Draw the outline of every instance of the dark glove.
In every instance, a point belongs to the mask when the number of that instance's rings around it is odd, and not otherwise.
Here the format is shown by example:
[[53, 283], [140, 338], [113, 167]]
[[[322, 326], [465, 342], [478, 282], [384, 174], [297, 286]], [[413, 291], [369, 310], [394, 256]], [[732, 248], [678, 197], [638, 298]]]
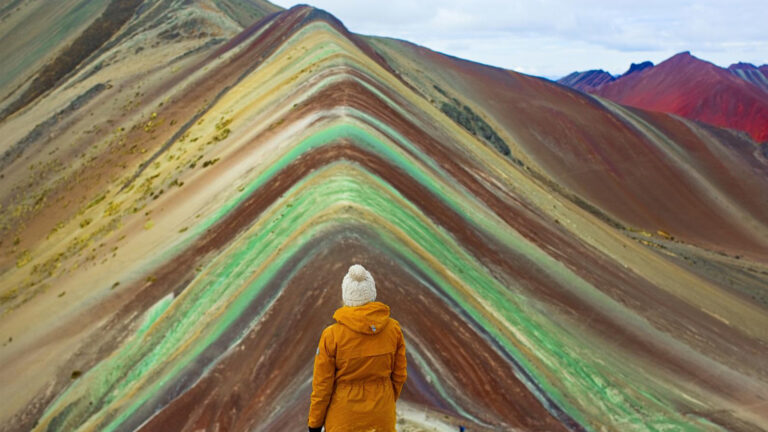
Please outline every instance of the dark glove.
[[309, 432], [322, 432], [322, 427], [323, 426], [315, 428], [311, 427], [308, 428]]

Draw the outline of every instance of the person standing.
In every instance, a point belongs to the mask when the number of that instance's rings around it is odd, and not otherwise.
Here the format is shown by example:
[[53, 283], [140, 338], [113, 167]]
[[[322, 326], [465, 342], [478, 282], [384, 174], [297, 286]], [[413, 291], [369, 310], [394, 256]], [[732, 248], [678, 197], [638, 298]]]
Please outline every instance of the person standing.
[[315, 356], [308, 424], [309, 432], [320, 432], [324, 425], [326, 432], [395, 432], [396, 411], [395, 407], [407, 377], [406, 348], [399, 322], [390, 317], [390, 307], [376, 300], [376, 290], [373, 276], [361, 265], [355, 264], [350, 267], [342, 283], [342, 297], [344, 306], [336, 310], [333, 316], [336, 322], [323, 330]]

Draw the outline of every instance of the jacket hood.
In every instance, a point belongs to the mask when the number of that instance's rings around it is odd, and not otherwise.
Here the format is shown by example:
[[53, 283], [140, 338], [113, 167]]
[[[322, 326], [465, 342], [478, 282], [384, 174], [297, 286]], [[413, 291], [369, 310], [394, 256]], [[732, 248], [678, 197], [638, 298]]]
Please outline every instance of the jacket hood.
[[390, 312], [390, 307], [382, 303], [373, 301], [360, 306], [345, 306], [336, 310], [333, 317], [338, 323], [347, 327], [356, 332], [366, 334], [377, 334], [381, 332], [389, 322]]

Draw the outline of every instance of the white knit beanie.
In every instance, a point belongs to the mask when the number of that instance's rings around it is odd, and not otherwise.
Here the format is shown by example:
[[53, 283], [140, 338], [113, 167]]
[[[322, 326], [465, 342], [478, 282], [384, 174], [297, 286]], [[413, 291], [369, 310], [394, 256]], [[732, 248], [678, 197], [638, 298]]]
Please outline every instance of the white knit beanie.
[[345, 306], [360, 306], [376, 299], [376, 294], [375, 283], [370, 273], [361, 265], [355, 264], [350, 267], [342, 282], [342, 295]]

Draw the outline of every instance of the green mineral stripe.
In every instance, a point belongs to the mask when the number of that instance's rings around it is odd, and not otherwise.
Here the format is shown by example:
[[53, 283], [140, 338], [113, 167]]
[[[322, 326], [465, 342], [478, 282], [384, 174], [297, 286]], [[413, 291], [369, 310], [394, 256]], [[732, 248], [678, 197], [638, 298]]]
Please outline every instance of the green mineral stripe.
[[[392, 163], [403, 168], [420, 183], [426, 186], [434, 193], [441, 197], [455, 210], [464, 217], [482, 227], [489, 232], [494, 233], [506, 243], [523, 253], [567, 286], [591, 298], [592, 303], [610, 309], [612, 301], [575, 275], [571, 271], [497, 220], [487, 217], [483, 217], [486, 212], [478, 211], [478, 207], [466, 205], [474, 200], [470, 195], [462, 197], [454, 190], [437, 182], [420, 169], [416, 163], [402, 152], [384, 142], [381, 137], [361, 125], [357, 125], [348, 118], [342, 123], [327, 127], [302, 141], [267, 170], [262, 177], [249, 187], [250, 194], [261, 186], [265, 180], [284, 167], [298, 156], [311, 149], [340, 138], [352, 139], [356, 144], [382, 155]], [[224, 206], [218, 215], [208, 223], [213, 223], [232, 207]], [[622, 310], [614, 307], [616, 314]]]
[[[118, 375], [110, 374], [100, 380], [102, 391], [98, 398], [102, 406], [108, 406], [130, 391], [138, 389], [152, 377], [160, 377], [145, 387], [127, 408], [117, 407], [121, 414], [110, 423], [112, 428], [129, 416], [154, 391], [159, 391], [206, 347], [213, 343], [257, 294], [272, 275], [305, 241], [318, 233], [321, 228], [333, 224], [332, 220], [310, 226], [295, 239], [289, 241], [293, 233], [319, 215], [318, 210], [329, 202], [349, 201], [373, 213], [387, 215], [387, 221], [402, 230], [404, 236], [421, 246], [432, 259], [426, 260], [386, 229], [380, 233], [390, 246], [407, 257], [438, 284], [438, 288], [456, 301], [518, 360], [550, 397], [583, 424], [585, 417], [606, 418], [617, 424], [648, 424], [648, 418], [636, 415], [648, 406], [650, 390], [633, 390], [630, 385], [623, 389], [599, 373], [598, 361], [578, 346], [579, 338], [550, 322], [526, 299], [493, 279], [485, 268], [410, 204], [392, 205], [392, 197], [403, 198], [383, 181], [372, 176], [345, 174], [311, 186], [313, 195], [297, 194], [288, 208], [285, 198], [273, 204], [254, 227], [266, 224], [264, 229], [235, 242], [208, 266], [205, 272], [172, 304], [165, 304], [157, 310], [166, 312], [158, 317], [154, 308], [127, 350], [108, 370], [123, 370]], [[380, 155], [438, 196], [467, 221], [494, 235], [513, 249], [524, 254], [565, 286], [570, 286], [599, 306], [620, 311], [612, 302], [561, 264], [507, 226], [429, 159], [409, 155], [404, 148], [419, 156], [418, 149], [387, 125], [364, 113], [346, 107], [347, 115], [302, 140], [273, 163], [248, 186], [246, 193], [238, 196], [194, 229], [197, 234], [204, 232], [296, 158], [317, 147], [344, 138]], [[284, 74], [293, 69], [337, 57], [344, 61], [343, 51], [338, 44], [327, 42], [284, 69]], [[464, 286], [473, 287], [476, 298], [483, 301], [482, 308], [474, 307], [454, 285], [433, 268], [435, 262], [441, 263]], [[659, 399], [654, 398], [649, 405], [660, 408], [660, 423], [677, 422]], [[497, 326], [500, 320], [515, 329], [518, 341], [510, 341]], [[301, 180], [291, 191], [299, 190], [331, 166]], [[251, 263], [259, 263], [267, 259], [274, 260], [254, 277]], [[184, 352], [178, 352], [190, 334], [197, 335], [195, 343]], [[617, 366], [613, 371], [613, 380], [632, 381]], [[527, 346], [538, 358], [530, 360], [518, 350], [519, 345]], [[391, 107], [396, 104], [363, 82]], [[162, 254], [169, 257], [186, 244], [182, 243]], [[596, 416], [583, 416], [588, 406], [599, 411]], [[98, 367], [87, 374], [91, 381], [97, 380]], [[536, 364], [545, 364], [547, 371], [538, 371]], [[201, 323], [210, 321], [214, 324], [204, 329]], [[159, 329], [151, 332], [147, 324]], [[319, 203], [313, 198], [324, 196]]]
[[173, 300], [173, 295], [169, 294], [163, 298], [154, 305], [148, 310], [145, 313], [144, 321], [140, 328], [137, 331], [137, 335], [141, 335], [146, 333], [149, 329], [157, 320], [168, 308], [171, 304]]
[[[75, 385], [87, 386], [92, 400], [101, 400], [107, 406], [129, 392], [133, 395], [130, 406], [117, 407], [119, 413], [105, 430], [112, 430], [133, 412], [154, 392], [158, 391], [218, 337], [244, 309], [285, 261], [321, 230], [348, 217], [357, 220], [366, 218], [353, 209], [384, 217], [389, 224], [402, 230], [403, 234], [426, 250], [433, 259], [427, 261], [404, 244], [397, 235], [374, 224], [386, 243], [418, 266], [523, 364], [550, 396], [563, 403], [562, 393], [551, 383], [547, 383], [533, 366], [486, 316], [490, 312], [477, 309], [448, 281], [432, 267], [434, 262], [454, 270], [462, 285], [471, 286], [492, 312], [501, 316], [527, 339], [529, 346], [549, 368], [549, 374], [557, 376], [566, 393], [579, 395], [580, 405], [592, 405], [605, 412], [596, 418], [610, 418], [612, 423], [640, 424], [644, 419], [628, 406], [616, 406], [618, 401], [624, 403], [641, 394], [614, 384], [608, 384], [593, 363], [584, 358], [573, 357], [567, 345], [579, 342], [569, 336], [562, 335], [521, 296], [500, 285], [483, 266], [457, 244], [440, 228], [433, 225], [388, 184], [347, 162], [338, 162], [308, 176], [281, 199], [243, 236], [239, 238], [207, 267], [155, 322], [137, 351], [124, 349], [95, 368]], [[679, 426], [683, 430], [696, 430], [662, 406], [632, 403], [648, 410], [657, 409], [664, 424]], [[340, 210], [328, 209], [329, 203], [356, 203], [348, 215]], [[338, 165], [346, 168], [316, 184], [314, 179]], [[255, 275], [253, 265], [272, 259], [271, 263]], [[572, 405], [563, 404], [567, 411], [580, 421], [584, 421]], [[613, 397], [609, 404], [601, 404], [607, 397], [606, 388], [611, 388]], [[322, 223], [312, 223], [325, 212], [331, 215]], [[64, 403], [65, 393], [57, 404]], [[287, 241], [302, 228], [292, 241]], [[641, 388], [643, 383], [632, 383]]]

